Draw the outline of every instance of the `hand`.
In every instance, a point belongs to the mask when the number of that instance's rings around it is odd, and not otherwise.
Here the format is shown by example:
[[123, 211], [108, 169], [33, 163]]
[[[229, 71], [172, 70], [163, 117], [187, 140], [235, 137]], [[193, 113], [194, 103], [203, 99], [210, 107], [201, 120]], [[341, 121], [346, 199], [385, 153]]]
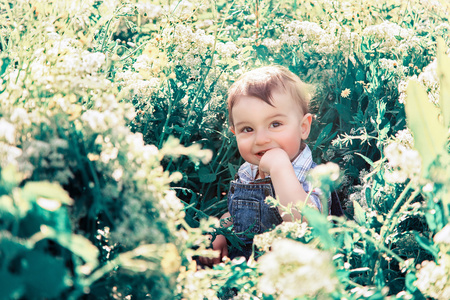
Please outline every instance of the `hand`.
[[221, 262], [223, 257], [228, 256], [228, 245], [225, 236], [221, 235], [217, 235], [214, 241], [212, 242], [213, 250], [216, 250], [220, 252], [219, 257], [213, 258], [203, 257], [199, 257], [199, 261], [204, 265], [210, 266], [217, 264]]
[[292, 166], [288, 155], [283, 149], [279, 148], [273, 148], [266, 152], [262, 157], [259, 164], [259, 175], [262, 179], [271, 174], [275, 170], [282, 170], [286, 167]]

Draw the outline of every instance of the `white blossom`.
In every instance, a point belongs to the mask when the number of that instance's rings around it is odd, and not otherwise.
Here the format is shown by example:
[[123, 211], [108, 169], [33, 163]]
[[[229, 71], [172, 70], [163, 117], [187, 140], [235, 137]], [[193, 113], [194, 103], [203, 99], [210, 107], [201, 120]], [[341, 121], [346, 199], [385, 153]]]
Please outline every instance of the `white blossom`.
[[389, 52], [393, 49], [398, 48], [401, 46], [406, 45], [409, 47], [413, 47], [410, 45], [412, 41], [415, 36], [415, 31], [412, 29], [406, 29], [395, 23], [387, 21], [382, 22], [384, 23], [368, 26], [362, 31], [362, 36], [369, 36], [373, 37], [378, 44], [377, 47], [377, 51], [382, 52]]
[[15, 140], [15, 135], [16, 131], [15, 126], [7, 121], [3, 118], [1, 118], [0, 121], [0, 141], [4, 141], [10, 144], [14, 144]]
[[263, 255], [259, 260], [258, 269], [262, 274], [258, 286], [261, 291], [266, 294], [275, 295], [277, 299], [295, 299], [301, 296], [307, 296], [311, 297], [329, 293], [335, 290], [338, 281], [334, 274], [333, 262], [329, 253], [315, 249], [307, 245], [288, 239], [281, 239], [274, 242], [272, 247], [272, 251]]
[[400, 183], [405, 182], [408, 178], [413, 180], [417, 180], [420, 173], [421, 167], [421, 157], [417, 151], [407, 147], [405, 145], [395, 142], [393, 142], [386, 147], [384, 151], [385, 156], [388, 160], [387, 169], [385, 175], [385, 179], [390, 182], [396, 183]]
[[423, 261], [416, 275], [417, 279], [414, 284], [420, 291], [426, 295], [434, 298], [439, 300], [443, 300], [450, 299], [450, 258], [448, 254], [444, 254], [444, 256], [436, 263], [433, 261]]

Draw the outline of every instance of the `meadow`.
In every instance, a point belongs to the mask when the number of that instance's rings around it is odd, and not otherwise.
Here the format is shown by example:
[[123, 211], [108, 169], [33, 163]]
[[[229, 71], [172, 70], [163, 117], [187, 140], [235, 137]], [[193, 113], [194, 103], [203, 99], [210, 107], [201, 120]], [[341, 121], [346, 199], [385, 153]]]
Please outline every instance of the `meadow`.
[[[444, 0], [347, 0], [276, 0], [179, 0], [74, 0], [70, 1], [0, 0], [0, 299], [400, 299], [450, 299], [450, 156], [448, 139], [450, 124], [450, 5]], [[284, 66], [315, 87], [311, 110], [314, 114], [312, 132], [307, 141], [319, 166], [308, 177], [327, 194], [336, 189], [345, 212], [343, 217], [328, 216], [310, 208], [301, 209], [309, 223], [287, 222], [254, 238], [259, 260], [225, 260], [212, 268], [198, 268], [196, 256], [214, 256], [207, 234], [224, 234], [235, 248], [240, 244], [232, 229], [222, 227], [218, 219], [226, 210], [228, 185], [242, 163], [233, 134], [229, 131], [226, 104], [228, 88], [241, 74], [256, 67], [275, 64]], [[269, 199], [274, 206], [281, 206], [275, 199]]]

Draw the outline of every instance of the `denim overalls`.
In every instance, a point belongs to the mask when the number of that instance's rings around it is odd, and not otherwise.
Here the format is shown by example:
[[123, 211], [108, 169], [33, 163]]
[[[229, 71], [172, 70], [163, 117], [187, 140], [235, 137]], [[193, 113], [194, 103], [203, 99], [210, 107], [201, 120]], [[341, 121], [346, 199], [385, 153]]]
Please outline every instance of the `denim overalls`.
[[277, 208], [269, 206], [265, 201], [266, 196], [276, 197], [270, 178], [256, 180], [250, 183], [242, 183], [237, 180], [231, 181], [228, 196], [228, 210], [232, 217], [234, 230], [243, 242], [242, 251], [232, 248], [228, 256], [232, 259], [238, 256], [245, 256], [247, 260], [252, 252], [253, 236], [264, 232], [282, 223], [282, 219]]
[[[248, 259], [252, 253], [253, 235], [262, 233], [282, 223], [282, 219], [277, 208], [269, 206], [265, 201], [266, 196], [275, 197], [275, 191], [271, 182], [270, 178], [254, 180], [257, 172], [257, 167], [246, 162], [239, 168], [234, 181], [231, 181], [228, 196], [228, 210], [231, 216], [234, 227], [234, 231], [244, 243], [243, 251], [239, 251], [233, 247], [229, 253], [230, 259], [239, 256], [244, 256]], [[307, 194], [312, 188], [306, 180], [306, 176], [307, 172], [316, 166], [312, 159], [311, 149], [306, 145], [296, 159], [292, 162], [294, 170], [298, 179]], [[322, 207], [319, 195], [320, 191], [313, 190], [309, 196], [312, 203], [321, 211]], [[328, 202], [328, 207], [331, 208], [331, 196]]]

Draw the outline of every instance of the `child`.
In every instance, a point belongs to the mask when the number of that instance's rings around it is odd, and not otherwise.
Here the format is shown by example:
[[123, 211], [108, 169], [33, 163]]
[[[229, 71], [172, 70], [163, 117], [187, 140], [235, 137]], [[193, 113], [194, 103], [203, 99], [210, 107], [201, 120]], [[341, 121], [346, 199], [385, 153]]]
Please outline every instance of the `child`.
[[[282, 205], [301, 203], [309, 204], [321, 211], [321, 204], [318, 193], [313, 190], [309, 196], [307, 195], [312, 189], [306, 178], [307, 172], [315, 166], [310, 149], [304, 142], [310, 133], [312, 117], [308, 109], [310, 97], [307, 85], [288, 69], [278, 66], [267, 66], [250, 71], [239, 78], [230, 88], [228, 102], [230, 130], [235, 134], [239, 151], [245, 162], [239, 169], [235, 180], [231, 182], [228, 197], [228, 212], [220, 218], [228, 220], [225, 226], [234, 225], [233, 229], [244, 243], [243, 250], [228, 253], [227, 239], [219, 234], [213, 242], [213, 250], [220, 250], [220, 256], [214, 259], [200, 258], [201, 263], [209, 265], [220, 262], [224, 256], [234, 257], [244, 256], [248, 259], [252, 251], [253, 238], [246, 233], [258, 234], [270, 229], [284, 221], [292, 221], [291, 215], [282, 215], [278, 209], [270, 206], [264, 201], [267, 196], [277, 197]], [[298, 211], [292, 210], [295, 219], [300, 219], [301, 215]]]

